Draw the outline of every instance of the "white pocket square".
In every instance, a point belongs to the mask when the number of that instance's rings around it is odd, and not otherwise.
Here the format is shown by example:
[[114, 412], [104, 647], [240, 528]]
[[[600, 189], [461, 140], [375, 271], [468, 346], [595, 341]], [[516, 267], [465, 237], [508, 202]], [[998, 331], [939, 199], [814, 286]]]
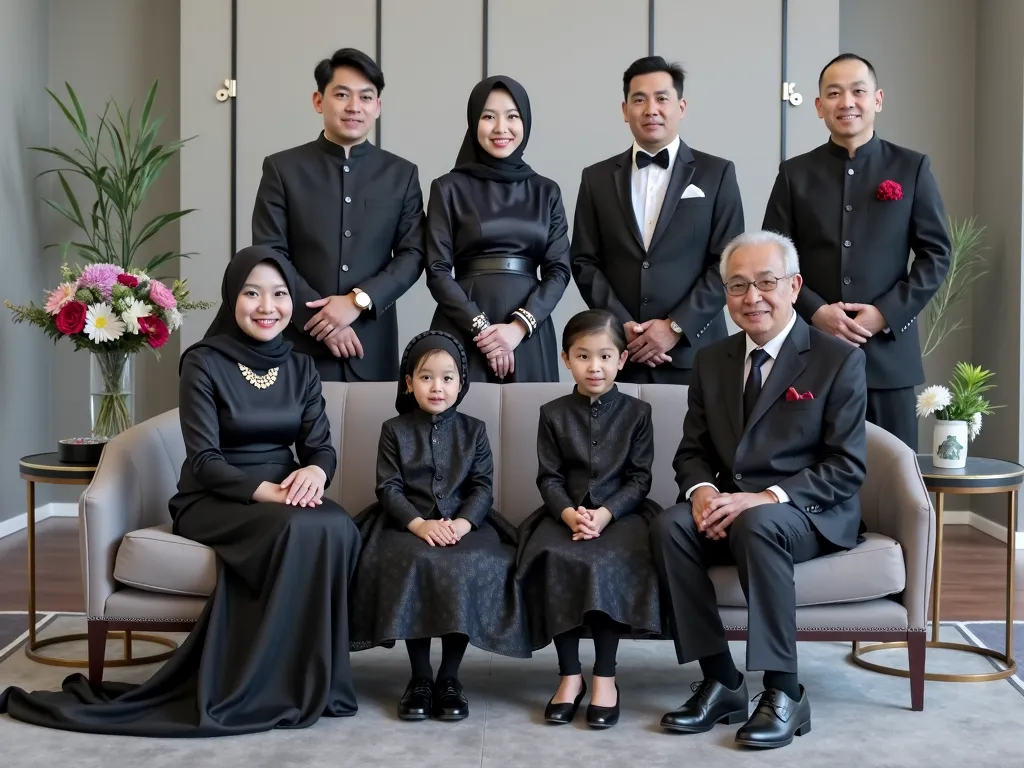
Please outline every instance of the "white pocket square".
[[698, 187], [690, 183], [685, 189], [682, 194], [680, 199], [699, 197], [705, 197], [704, 192]]

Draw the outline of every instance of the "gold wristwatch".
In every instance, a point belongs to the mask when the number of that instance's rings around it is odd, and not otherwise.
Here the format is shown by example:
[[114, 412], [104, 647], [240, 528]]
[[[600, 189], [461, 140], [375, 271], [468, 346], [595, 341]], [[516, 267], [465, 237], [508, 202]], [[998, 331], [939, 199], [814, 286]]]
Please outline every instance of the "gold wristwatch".
[[352, 290], [355, 295], [354, 302], [357, 308], [361, 310], [372, 309], [372, 301], [367, 293], [358, 288], [353, 288]]

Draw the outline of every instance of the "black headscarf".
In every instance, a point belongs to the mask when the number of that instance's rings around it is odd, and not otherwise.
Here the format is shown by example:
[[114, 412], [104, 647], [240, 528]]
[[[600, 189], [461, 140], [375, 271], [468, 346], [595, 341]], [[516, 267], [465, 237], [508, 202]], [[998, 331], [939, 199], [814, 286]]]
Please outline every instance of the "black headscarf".
[[468, 361], [463, 347], [453, 336], [443, 331], [430, 330], [419, 334], [409, 342], [402, 357], [396, 402], [396, 409], [400, 415], [412, 412], [419, 407], [413, 394], [407, 391], [405, 377], [414, 375], [416, 367], [425, 354], [434, 350], [443, 350], [449, 353], [458, 366], [460, 378], [460, 390], [454, 407], [458, 406], [463, 400], [468, 391], [470, 384], [468, 377]]
[[270, 341], [261, 342], [242, 331], [235, 319], [235, 306], [241, 291], [254, 267], [261, 263], [268, 262], [274, 265], [281, 274], [291, 296], [295, 299], [296, 274], [290, 261], [275, 250], [267, 246], [251, 246], [241, 250], [229, 261], [222, 280], [222, 303], [214, 320], [203, 339], [190, 347], [182, 354], [181, 361], [187, 352], [200, 347], [211, 347], [233, 360], [259, 372], [281, 365], [292, 353], [292, 344], [285, 340], [283, 331]]
[[[532, 120], [529, 98], [524, 88], [516, 81], [506, 76], [496, 75], [483, 80], [475, 86], [470, 95], [467, 110], [468, 127], [453, 170], [482, 179], [504, 182], [521, 181], [537, 174], [522, 158], [530, 136]], [[519, 111], [523, 125], [522, 141], [507, 158], [496, 158], [485, 150], [477, 140], [478, 125], [487, 100], [491, 91], [501, 87], [509, 92]]]

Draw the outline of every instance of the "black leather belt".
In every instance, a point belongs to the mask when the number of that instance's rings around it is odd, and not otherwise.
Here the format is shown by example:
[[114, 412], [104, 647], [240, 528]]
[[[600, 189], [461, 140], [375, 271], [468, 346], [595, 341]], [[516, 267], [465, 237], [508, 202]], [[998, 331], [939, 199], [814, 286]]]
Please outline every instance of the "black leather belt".
[[497, 273], [512, 273], [521, 274], [536, 278], [537, 274], [537, 266], [532, 259], [514, 256], [496, 256], [494, 257], [477, 257], [458, 262], [455, 267], [455, 273], [456, 279], [473, 276]]

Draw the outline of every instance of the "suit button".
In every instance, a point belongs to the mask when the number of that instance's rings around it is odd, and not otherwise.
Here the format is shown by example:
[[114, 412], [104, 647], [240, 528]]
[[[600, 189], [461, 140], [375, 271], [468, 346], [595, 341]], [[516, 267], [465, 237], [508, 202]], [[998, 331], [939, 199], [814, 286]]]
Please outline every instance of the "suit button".
[[592, 478], [597, 478], [598, 476], [598, 475], [597, 471], [593, 471], [595, 472], [592, 472]]
[[344, 236], [347, 237], [351, 237], [351, 233], [352, 234], [350, 230], [347, 230], [344, 232]]
[[844, 246], [846, 247], [850, 247], [852, 244], [850, 240], [845, 240], [844, 242]]
[[852, 205], [848, 204], [844, 207], [847, 212], [852, 211]]
[[[848, 169], [848, 175], [854, 175], [854, 170], [852, 169]], [[347, 166], [346, 169], [347, 171]]]
[[851, 284], [852, 281], [851, 278], [847, 277], [846, 276], [843, 280], [843, 282], [846, 286], [847, 285]]
[[351, 203], [351, 197], [347, 196], [344, 198], [344, 202], [347, 203]]
[[345, 272], [349, 271], [349, 266], [347, 265], [342, 265], [341, 269], [342, 269], [343, 272]]
[[650, 265], [648, 261], [644, 261], [642, 265], [644, 269], [648, 269]]
[[597, 440], [593, 440], [592, 443], [592, 445], [596, 446], [598, 443], [598, 441]]
[[443, 498], [443, 493], [438, 492], [437, 494], [436, 492], [436, 498], [440, 499]]
[[[349, 166], [345, 165], [347, 166], [343, 166], [343, 171], [346, 173], [350, 172], [350, 170]], [[852, 175], [852, 170], [851, 173]]]
[[439, 481], [442, 480], [442, 476], [441, 474], [437, 474], [436, 476], [435, 474], [435, 479]]
[[642, 301], [643, 304], [648, 304], [650, 300], [646, 297], [644, 297]]
[[741, 480], [742, 479], [742, 475], [741, 473], [737, 473], [735, 476], [736, 481], [737, 480]]

